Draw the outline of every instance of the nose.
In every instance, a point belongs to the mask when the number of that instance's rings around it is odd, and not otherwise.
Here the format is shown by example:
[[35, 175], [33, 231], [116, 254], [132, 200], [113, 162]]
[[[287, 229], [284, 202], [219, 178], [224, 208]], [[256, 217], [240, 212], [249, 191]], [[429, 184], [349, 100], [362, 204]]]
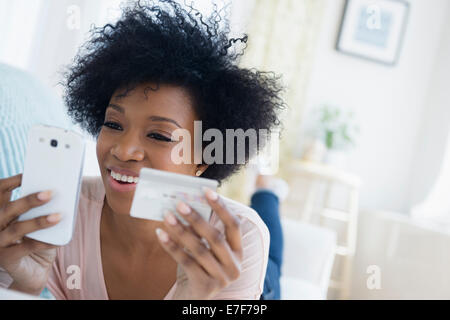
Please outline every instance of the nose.
[[144, 153], [143, 149], [140, 144], [139, 137], [131, 132], [122, 135], [117, 142], [113, 148], [111, 148], [111, 154], [120, 160], [124, 162], [132, 160], [137, 161], [142, 161], [144, 158]]

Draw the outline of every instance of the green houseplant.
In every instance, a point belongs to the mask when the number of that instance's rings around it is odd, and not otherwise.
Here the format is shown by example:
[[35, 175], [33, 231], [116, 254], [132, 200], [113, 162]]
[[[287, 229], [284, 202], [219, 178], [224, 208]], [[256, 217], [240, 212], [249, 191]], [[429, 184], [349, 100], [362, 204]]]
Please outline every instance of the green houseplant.
[[355, 146], [356, 137], [359, 132], [359, 128], [354, 123], [354, 113], [351, 111], [345, 112], [336, 107], [325, 105], [318, 110], [319, 122], [318, 129], [319, 133], [328, 150], [345, 150]]
[[321, 107], [315, 110], [315, 117], [313, 133], [315, 138], [323, 142], [327, 150], [325, 157], [325, 162], [332, 164], [343, 161], [348, 151], [356, 145], [356, 139], [359, 133], [359, 128], [355, 123], [355, 114], [351, 111], [346, 111], [338, 107], [327, 105], [322, 105]]

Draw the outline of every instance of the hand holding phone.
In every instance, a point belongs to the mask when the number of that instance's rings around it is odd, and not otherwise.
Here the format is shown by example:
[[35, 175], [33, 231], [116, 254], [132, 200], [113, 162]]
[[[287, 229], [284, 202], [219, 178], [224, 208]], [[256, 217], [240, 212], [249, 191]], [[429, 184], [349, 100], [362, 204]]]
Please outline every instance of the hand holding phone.
[[[41, 292], [47, 281], [49, 271], [56, 256], [56, 246], [41, 242], [28, 238], [24, 237], [27, 233], [52, 227], [60, 221], [58, 216], [51, 214], [20, 222], [16, 218], [34, 208], [45, 205], [52, 198], [40, 193], [35, 193], [13, 201], [10, 200], [12, 191], [20, 186], [22, 182], [22, 174], [15, 176], [0, 180], [0, 274], [4, 269], [13, 280], [12, 286], [9, 288], [19, 291], [37, 295]], [[9, 283], [1, 283], [4, 285]]]
[[19, 221], [24, 221], [53, 213], [60, 213], [61, 221], [56, 225], [50, 228], [36, 231], [29, 233], [27, 237], [43, 242], [56, 245], [66, 245], [71, 239], [75, 225], [84, 160], [85, 144], [83, 137], [75, 132], [51, 126], [39, 125], [30, 129], [28, 139], [21, 190], [21, 197], [47, 190], [52, 190], [52, 199], [44, 205], [32, 209], [19, 217]]

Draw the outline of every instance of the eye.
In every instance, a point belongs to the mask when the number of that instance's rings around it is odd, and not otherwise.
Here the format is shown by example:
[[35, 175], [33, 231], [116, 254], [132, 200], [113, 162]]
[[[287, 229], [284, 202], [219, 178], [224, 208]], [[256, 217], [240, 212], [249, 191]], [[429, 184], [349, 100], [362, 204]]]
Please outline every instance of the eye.
[[[151, 133], [147, 135], [149, 136], [148, 137], [159, 141], [168, 142], [174, 142], [171, 140], [172, 139], [158, 133]], [[109, 128], [113, 130], [122, 130], [121, 126], [117, 123], [113, 122], [106, 122], [102, 125]]]
[[112, 122], [106, 122], [102, 125], [105, 126], [114, 130], [120, 130], [121, 128], [119, 124]]
[[151, 133], [147, 136], [149, 137], [156, 140], [167, 142], [174, 142], [171, 139], [164, 136], [160, 134], [156, 133]]

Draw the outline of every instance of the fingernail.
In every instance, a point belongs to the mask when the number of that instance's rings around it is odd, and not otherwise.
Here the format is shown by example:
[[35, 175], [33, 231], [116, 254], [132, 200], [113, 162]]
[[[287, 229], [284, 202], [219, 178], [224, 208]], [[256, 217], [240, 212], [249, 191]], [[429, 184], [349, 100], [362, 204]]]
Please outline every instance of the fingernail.
[[42, 201], [45, 201], [50, 199], [52, 195], [52, 191], [46, 191], [39, 193], [37, 196], [38, 199]]
[[183, 202], [179, 202], [177, 206], [177, 208], [179, 211], [181, 213], [185, 215], [189, 214], [190, 212], [191, 214], [191, 209], [188, 205]]
[[61, 214], [57, 214], [59, 213], [55, 214], [52, 214], [47, 217], [47, 221], [52, 223], [57, 222], [61, 219]]
[[159, 228], [157, 228], [156, 231], [158, 238], [163, 242], [167, 242], [169, 241], [169, 237], [168, 234], [161, 229]]
[[169, 224], [173, 226], [177, 225], [177, 221], [174, 215], [169, 211], [168, 210], [165, 214], [165, 219]]
[[203, 190], [207, 198], [212, 201], [216, 201], [218, 198], [218, 194], [209, 188], [205, 187], [203, 187]]

